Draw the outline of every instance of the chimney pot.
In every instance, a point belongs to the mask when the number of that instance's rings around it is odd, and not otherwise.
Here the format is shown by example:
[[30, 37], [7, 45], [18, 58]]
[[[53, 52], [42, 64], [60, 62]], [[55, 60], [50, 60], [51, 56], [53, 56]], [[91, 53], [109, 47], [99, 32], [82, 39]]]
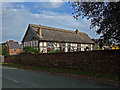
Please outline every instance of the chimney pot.
[[8, 43], [8, 41], [5, 42]]
[[9, 40], [9, 42], [14, 42], [14, 40]]
[[75, 31], [78, 36], [79, 34], [79, 30], [77, 28], [76, 31]]

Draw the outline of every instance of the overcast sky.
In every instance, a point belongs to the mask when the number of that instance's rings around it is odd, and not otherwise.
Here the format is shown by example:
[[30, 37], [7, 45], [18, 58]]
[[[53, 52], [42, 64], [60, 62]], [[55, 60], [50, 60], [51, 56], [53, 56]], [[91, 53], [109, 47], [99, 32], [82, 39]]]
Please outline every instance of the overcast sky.
[[65, 29], [71, 30], [75, 31], [75, 29], [79, 29], [80, 32], [84, 32], [88, 34], [91, 38], [100, 38], [98, 37], [100, 36], [96, 35], [95, 30], [92, 30], [89, 28], [90, 24], [90, 20], [83, 19], [77, 20], [74, 19], [72, 15], [73, 10], [72, 9], [69, 4], [70, 3], [64, 2], [3, 2], [2, 5], [2, 41], [4, 42], [8, 40], [12, 39], [16, 41], [21, 42], [22, 39], [24, 35], [29, 24], [39, 24], [43, 25], [48, 26]]

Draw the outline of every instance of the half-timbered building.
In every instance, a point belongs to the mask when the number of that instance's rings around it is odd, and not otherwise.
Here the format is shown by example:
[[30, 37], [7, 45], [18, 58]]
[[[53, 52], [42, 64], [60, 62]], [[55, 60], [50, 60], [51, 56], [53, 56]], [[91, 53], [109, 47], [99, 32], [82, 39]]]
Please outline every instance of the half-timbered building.
[[29, 46], [34, 48], [40, 50], [40, 52], [42, 52], [46, 53], [50, 51], [57, 50], [61, 51], [62, 52], [69, 52], [82, 51], [86, 51], [94, 49], [92, 47], [94, 42], [91, 39], [86, 33], [79, 32], [79, 30], [74, 30], [76, 31], [62, 29], [56, 28], [40, 25], [29, 24], [29, 25], [25, 34], [22, 41], [23, 45], [23, 47]]

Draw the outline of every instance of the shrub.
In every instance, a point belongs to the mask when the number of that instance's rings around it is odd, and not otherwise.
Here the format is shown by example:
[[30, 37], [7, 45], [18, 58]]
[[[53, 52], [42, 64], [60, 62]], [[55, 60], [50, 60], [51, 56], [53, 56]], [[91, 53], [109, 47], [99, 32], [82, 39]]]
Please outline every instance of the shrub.
[[35, 53], [39, 53], [40, 51], [36, 49], [32, 48], [34, 47], [27, 46], [23, 48], [23, 52], [28, 53], [34, 52]]
[[59, 50], [51, 50], [53, 51], [49, 51], [49, 53], [57, 53], [61, 51]]
[[9, 56], [8, 47], [6, 46], [5, 45], [2, 51], [2, 55], [7, 56]]

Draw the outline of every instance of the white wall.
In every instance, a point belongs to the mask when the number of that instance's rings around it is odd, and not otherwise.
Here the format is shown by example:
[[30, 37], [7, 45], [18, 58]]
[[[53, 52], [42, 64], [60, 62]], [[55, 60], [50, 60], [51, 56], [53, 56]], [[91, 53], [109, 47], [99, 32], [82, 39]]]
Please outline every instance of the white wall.
[[65, 43], [65, 52], [68, 52], [68, 46], [67, 48], [68, 44], [69, 43]]
[[[37, 45], [38, 47], [38, 41], [36, 40], [32, 40], [34, 41], [30, 41], [24, 42], [24, 47], [27, 46], [31, 46], [37, 49], [38, 49]], [[47, 43], [49, 42], [41, 42], [39, 43], [40, 51], [41, 52], [44, 50], [47, 54]], [[80, 44], [81, 46], [81, 51], [86, 51], [84, 50], [86, 47], [90, 47], [90, 50], [94, 50], [92, 49], [93, 45], [91, 44], [87, 45], [89, 44]], [[71, 50], [72, 51], [77, 51], [77, 43], [70, 43]], [[60, 49], [60, 43], [56, 42], [52, 42], [55, 43], [53, 45], [55, 49], [55, 50]], [[69, 43], [65, 43], [64, 49], [65, 47], [65, 52], [68, 52], [68, 45]], [[56, 45], [55, 46], [55, 44], [56, 44]]]
[[72, 51], [77, 51], [77, 43], [71, 43], [71, 47]]
[[81, 44], [81, 51], [85, 51], [85, 48], [89, 45], [85, 44]]
[[43, 49], [42, 46], [42, 42], [39, 43], [40, 51], [41, 53]]
[[89, 47], [90, 50], [94, 50], [92, 48], [92, 44], [81, 44], [81, 51], [85, 51], [84, 48]]
[[44, 50], [44, 53], [47, 53], [47, 42], [43, 42], [45, 52]]
[[47, 47], [47, 42], [41, 42], [39, 43], [40, 51], [41, 52], [47, 53], [47, 49], [46, 45]]
[[91, 52], [93, 49], [93, 45], [91, 43]]

